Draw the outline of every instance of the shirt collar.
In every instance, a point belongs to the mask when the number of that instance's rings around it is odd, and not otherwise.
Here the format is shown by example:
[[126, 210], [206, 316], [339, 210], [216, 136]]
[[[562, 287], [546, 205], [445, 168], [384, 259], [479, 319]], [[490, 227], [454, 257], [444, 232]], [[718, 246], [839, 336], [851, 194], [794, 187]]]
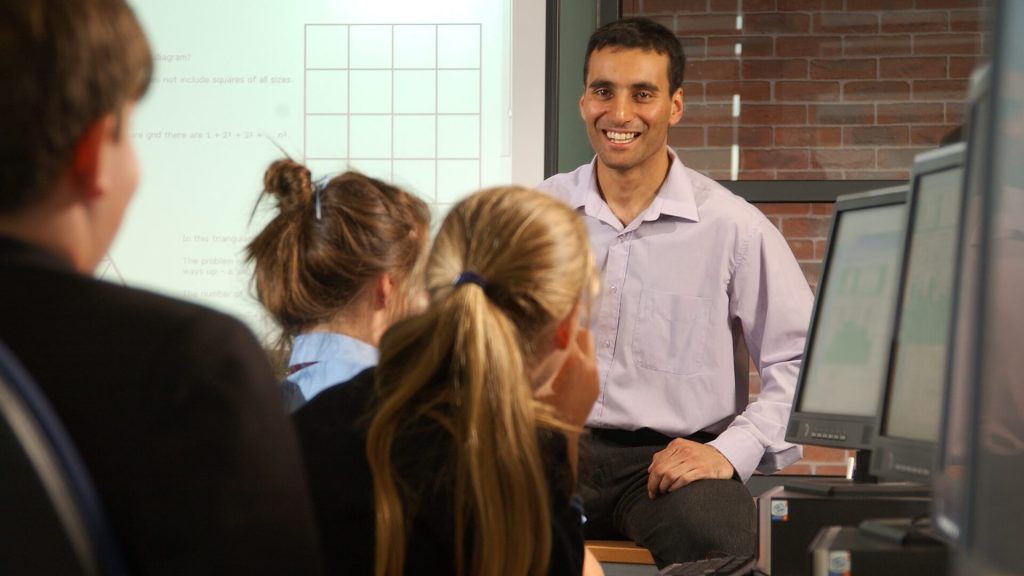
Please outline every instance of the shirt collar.
[[[697, 223], [700, 219], [694, 195], [692, 181], [683, 163], [671, 147], [665, 147], [671, 159], [669, 171], [650, 206], [642, 214], [641, 221], [651, 221], [659, 219], [662, 215], [683, 218]], [[589, 165], [585, 166], [581, 172], [578, 185], [571, 195], [571, 205], [577, 209], [583, 208], [586, 215], [617, 225], [621, 226], [600, 194], [596, 179], [596, 155]]]

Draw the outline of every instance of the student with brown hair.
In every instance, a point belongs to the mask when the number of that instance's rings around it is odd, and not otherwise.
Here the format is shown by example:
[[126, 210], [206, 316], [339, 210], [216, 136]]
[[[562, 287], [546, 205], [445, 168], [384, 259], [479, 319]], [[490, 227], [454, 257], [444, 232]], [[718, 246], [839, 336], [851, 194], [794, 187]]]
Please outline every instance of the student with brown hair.
[[487, 575], [580, 574], [584, 556], [580, 509], [572, 504], [577, 434], [598, 392], [593, 347], [589, 332], [579, 327], [579, 316], [586, 313], [593, 286], [593, 264], [584, 227], [573, 211], [554, 198], [523, 188], [496, 188], [478, 193], [457, 204], [442, 224], [426, 265], [427, 310], [397, 323], [382, 337], [380, 366], [363, 372], [347, 384], [323, 392], [296, 414], [329, 570], [336, 574], [392, 575], [412, 572]]
[[277, 199], [277, 214], [248, 246], [249, 260], [255, 262], [254, 279], [259, 299], [281, 328], [283, 341], [291, 343], [290, 369], [282, 390], [287, 408], [294, 410], [330, 385], [344, 382], [377, 362], [377, 347], [383, 330], [415, 308], [422, 297], [422, 263], [428, 236], [429, 210], [423, 200], [386, 183], [351, 171], [314, 184], [308, 169], [289, 158], [276, 161], [265, 171], [265, 188], [259, 199], [269, 195]]
[[[238, 320], [205, 308], [142, 291], [96, 280], [91, 275], [113, 240], [140, 178], [131, 135], [134, 104], [146, 91], [153, 68], [150, 47], [135, 16], [124, 0], [0, 0], [0, 225], [0, 337], [32, 376], [77, 447], [122, 552], [127, 573], [140, 575], [311, 574], [321, 573], [318, 543], [294, 430], [281, 410], [271, 369], [260, 343]], [[16, 544], [30, 556], [49, 555], [55, 543], [24, 539]]]

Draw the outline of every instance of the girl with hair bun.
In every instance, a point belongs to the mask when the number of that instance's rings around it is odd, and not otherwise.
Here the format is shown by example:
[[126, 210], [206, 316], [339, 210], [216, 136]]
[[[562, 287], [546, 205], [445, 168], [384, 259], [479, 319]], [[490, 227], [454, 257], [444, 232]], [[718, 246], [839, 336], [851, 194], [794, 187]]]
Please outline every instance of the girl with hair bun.
[[428, 237], [429, 209], [422, 200], [386, 183], [351, 171], [314, 184], [307, 168], [289, 158], [274, 161], [265, 173], [263, 197], [269, 195], [277, 199], [277, 214], [247, 247], [249, 261], [254, 262], [254, 283], [259, 300], [279, 325], [283, 341], [292, 345], [288, 374], [282, 388], [285, 404], [292, 411], [329, 386], [349, 380], [354, 375], [377, 362], [379, 339], [387, 327], [416, 308], [416, 299], [422, 299], [422, 264]]
[[457, 204], [443, 222], [427, 261], [425, 279], [430, 303], [425, 311], [394, 324], [382, 338], [380, 364], [345, 385], [324, 392], [295, 415], [330, 573], [392, 575], [407, 573], [495, 575], [581, 574], [584, 556], [581, 511], [573, 502], [577, 437], [599, 390], [590, 332], [579, 327], [594, 290], [593, 261], [584, 225], [568, 206], [535, 190], [509, 187], [481, 191]]

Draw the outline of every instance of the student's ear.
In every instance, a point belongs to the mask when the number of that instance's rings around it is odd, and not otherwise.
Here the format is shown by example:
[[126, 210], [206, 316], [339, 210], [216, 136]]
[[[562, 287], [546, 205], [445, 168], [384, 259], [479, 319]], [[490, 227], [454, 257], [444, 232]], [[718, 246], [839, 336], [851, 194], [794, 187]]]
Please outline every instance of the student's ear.
[[102, 194], [100, 183], [103, 148], [106, 140], [111, 133], [117, 121], [113, 113], [104, 115], [87, 126], [74, 149], [71, 166], [71, 178], [77, 189], [83, 193], [86, 197], [95, 198]]
[[385, 273], [377, 277], [374, 289], [374, 299], [378, 307], [382, 309], [387, 309], [391, 304], [395, 288], [395, 284], [390, 275]]
[[556, 350], [564, 350], [568, 348], [574, 339], [579, 320], [579, 305], [577, 304], [569, 315], [558, 324], [555, 333], [554, 345]]

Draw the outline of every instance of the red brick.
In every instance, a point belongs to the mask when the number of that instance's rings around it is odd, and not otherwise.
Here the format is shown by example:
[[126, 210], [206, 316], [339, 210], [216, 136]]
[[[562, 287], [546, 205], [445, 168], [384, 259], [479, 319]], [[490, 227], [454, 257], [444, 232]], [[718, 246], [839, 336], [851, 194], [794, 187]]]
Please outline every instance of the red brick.
[[[834, 210], [834, 203], [822, 202], [820, 203], [814, 203], [811, 208], [812, 214], [821, 215], [832, 215]], [[816, 248], [816, 254], [817, 252], [817, 246]], [[821, 255], [819, 252], [819, 258]]]
[[891, 170], [857, 170], [844, 172], [844, 178], [848, 180], [907, 180], [909, 177], [909, 169]]
[[813, 261], [813, 240], [805, 239], [787, 239], [787, 242], [793, 255], [797, 261]]
[[708, 82], [705, 88], [706, 92], [705, 97], [707, 101], [732, 101], [735, 94], [740, 94], [741, 102], [754, 101], [771, 101], [771, 83], [764, 81], [757, 82], [749, 81], [730, 82]]
[[665, 15], [647, 15], [646, 17], [660, 24], [669, 30], [677, 33], [676, 17], [672, 14], [667, 14]]
[[873, 124], [875, 116], [873, 104], [823, 104], [811, 106], [809, 111], [810, 123], [817, 125], [858, 125]]
[[820, 11], [823, 6], [822, 0], [778, 0], [777, 10], [782, 11], [800, 11], [809, 12]]
[[[776, 0], [742, 0], [742, 8], [745, 13], [766, 12], [774, 12], [776, 9]], [[724, 6], [732, 5], [733, 9], [735, 9], [736, 4], [735, 0], [716, 0]]]
[[894, 81], [855, 81], [845, 83], [843, 87], [843, 100], [850, 101], [869, 101], [873, 102], [899, 100], [910, 100], [910, 86], [908, 82]]
[[784, 202], [786, 203], [755, 203], [755, 206], [763, 213], [767, 215], [807, 215], [811, 213], [810, 203]]
[[732, 122], [732, 104], [695, 104], [686, 106], [683, 118], [686, 123], [694, 125], [703, 125], [726, 124]]
[[799, 105], [753, 104], [741, 106], [740, 121], [742, 125], [766, 125], [770, 126], [803, 124], [807, 124], [807, 106]]
[[[770, 36], [752, 36], [748, 37], [709, 37], [707, 43], [707, 53], [709, 58], [766, 57], [774, 56], [774, 39]], [[736, 44], [741, 44], [741, 53], [737, 57], [736, 50]]]
[[877, 104], [877, 124], [935, 124], [942, 123], [944, 119], [942, 103], [931, 104], [908, 103], [904, 104]]
[[709, 35], [716, 34], [720, 35], [737, 34], [742, 32], [736, 29], [737, 19], [735, 14], [709, 14], [705, 15], [685, 15], [679, 17], [676, 24], [677, 32], [683, 35]]
[[727, 148], [723, 149], [686, 150], [681, 156], [684, 163], [689, 167], [703, 172], [704, 171], [716, 169], [728, 169], [731, 161], [731, 150]]
[[967, 97], [968, 84], [966, 80], [917, 80], [913, 82], [912, 91], [912, 100], [964, 101]]
[[704, 94], [704, 84], [701, 82], [684, 82], [682, 86], [684, 99], [684, 103], [687, 107], [692, 103], [703, 102], [705, 101]]
[[807, 169], [809, 154], [807, 150], [800, 150], [792, 149], [788, 150], [770, 149], [766, 150], [752, 149], [743, 149], [741, 153], [740, 166], [745, 169]]
[[845, 10], [845, 0], [823, 0], [823, 11], [829, 11], [833, 12]]
[[[827, 241], [825, 240], [815, 240], [814, 249], [815, 259], [820, 260], [824, 259], [824, 254], [826, 249]], [[822, 205], [823, 206], [828, 206], [831, 212], [832, 204]], [[817, 213], [816, 211], [811, 213]]]
[[975, 57], [951, 57], [949, 60], [949, 78], [969, 78], [975, 69], [979, 60]]
[[808, 70], [807, 60], [791, 59], [783, 60], [743, 60], [742, 65], [742, 78], [747, 79], [769, 79], [773, 80], [799, 78], [807, 78]]
[[817, 262], [800, 262], [799, 265], [804, 274], [804, 275], [808, 282], [808, 284], [816, 287], [819, 281], [821, 265]]
[[623, 16], [626, 17], [634, 16], [638, 14], [638, 5], [640, 0], [623, 0], [622, 5]]
[[979, 54], [981, 45], [979, 34], [929, 34], [927, 35], [914, 35], [914, 53], [922, 55]]
[[949, 133], [956, 128], [956, 126], [944, 125], [938, 125], [934, 126], [915, 126], [910, 128], [910, 144], [914, 146], [936, 146]]
[[958, 32], [984, 32], [987, 28], [985, 13], [979, 10], [969, 10], [967, 11], [956, 11], [950, 12], [950, 30]]
[[840, 84], [836, 82], [781, 81], [775, 84], [775, 99], [779, 101], [804, 101], [808, 102], [831, 101], [839, 101]]
[[830, 175], [827, 171], [813, 170], [802, 170], [798, 171], [782, 170], [776, 171], [776, 180], [798, 180], [802, 181], [811, 180], [826, 180], [830, 179]]
[[919, 9], [944, 9], [971, 8], [982, 7], [984, 0], [916, 0], [916, 7]]
[[707, 58], [706, 38], [702, 37], [677, 37], [687, 59], [700, 60]]
[[879, 63], [879, 78], [908, 79], [922, 79], [945, 78], [947, 71], [947, 59], [943, 57], [920, 57], [916, 58], [880, 58]]
[[875, 150], [819, 150], [812, 150], [811, 161], [812, 168], [819, 168], [832, 170], [843, 169], [850, 169], [873, 168], [875, 165]]
[[923, 150], [920, 148], [887, 148], [887, 149], [877, 149], [877, 167], [880, 169], [907, 169], [913, 164], [914, 156]]
[[[738, 180], [745, 180], [762, 181], [769, 180], [775, 180], [775, 170], [743, 170], [741, 169], [738, 174]], [[731, 173], [725, 173], [721, 179], [731, 179]], [[772, 225], [778, 227], [778, 222], [773, 220]]]
[[833, 465], [815, 465], [813, 473], [816, 476], [845, 476], [846, 472], [846, 465], [839, 466]]
[[914, 7], [914, 0], [847, 0], [847, 11], [876, 11], [899, 10], [910, 9]]
[[766, 126], [741, 126], [737, 127], [729, 126], [708, 126], [707, 143], [708, 147], [725, 147], [736, 144], [743, 148], [763, 148], [771, 145], [773, 128]]
[[844, 128], [843, 140], [844, 146], [895, 146], [909, 144], [909, 128], [905, 126], [861, 126]]
[[875, 59], [816, 59], [810, 61], [810, 78], [815, 79], [873, 79], [877, 77], [877, 67]]
[[775, 130], [775, 145], [782, 147], [839, 147], [842, 142], [842, 129], [837, 127], [830, 128], [812, 127], [780, 127]]
[[707, 12], [707, 0], [644, 0], [644, 10], [645, 14], [664, 12]]
[[705, 128], [702, 126], [677, 126], [669, 129], [668, 140], [668, 144], [673, 147], [684, 148], [697, 148], [706, 146], [705, 137]]
[[848, 56], [883, 55], [906, 55], [912, 53], [911, 35], [858, 35], [844, 37], [844, 54]]
[[[805, 34], [809, 32], [811, 20], [809, 15], [800, 13], [777, 13], [748, 14], [744, 17], [743, 26], [745, 34]], [[744, 11], [749, 11], [744, 2]]]
[[842, 38], [838, 36], [782, 36], [775, 39], [775, 48], [777, 56], [794, 57], [825, 57], [842, 55]]
[[951, 124], [960, 125], [964, 124], [966, 117], [966, 103], [947, 103], [945, 106], [945, 120], [947, 124]]
[[685, 75], [690, 81], [707, 80], [735, 80], [739, 79], [739, 62], [735, 61], [711, 60], [703, 61], [687, 61]]
[[829, 227], [830, 219], [824, 217], [809, 216], [805, 217], [787, 217], [783, 219], [782, 224], [783, 235], [787, 238], [810, 238], [812, 239], [826, 237]]
[[813, 29], [814, 33], [875, 33], [879, 31], [879, 19], [877, 15], [864, 13], [827, 12], [814, 14]]
[[[700, 171], [710, 179], [719, 181], [730, 180], [732, 179], [731, 171], [727, 169], [705, 169]], [[772, 179], [770, 178], [762, 178], [765, 179]]]
[[829, 448], [810, 445], [806, 445], [803, 449], [803, 456], [802, 461], [807, 462], [822, 462], [829, 463], [840, 462], [845, 465], [847, 454], [846, 450], [834, 448]]
[[881, 32], [911, 32], [915, 33], [924, 32], [946, 32], [949, 28], [947, 12], [931, 12], [909, 11], [907, 12], [886, 12], [881, 15]]

